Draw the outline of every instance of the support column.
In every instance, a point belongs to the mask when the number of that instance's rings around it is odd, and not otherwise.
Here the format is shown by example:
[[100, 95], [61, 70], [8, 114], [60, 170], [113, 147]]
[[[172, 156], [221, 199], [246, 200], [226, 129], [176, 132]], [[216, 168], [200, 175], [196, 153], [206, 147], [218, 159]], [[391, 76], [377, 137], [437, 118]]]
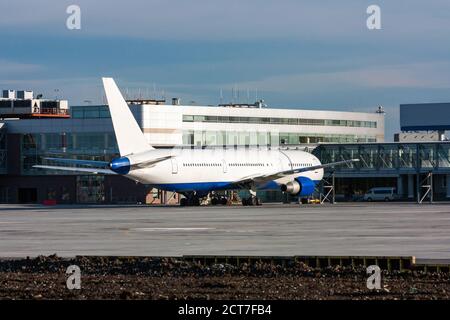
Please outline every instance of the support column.
[[403, 187], [403, 180], [401, 175], [399, 175], [397, 179], [397, 194], [399, 198], [403, 198], [403, 192], [404, 194]]
[[416, 202], [419, 203], [420, 203], [421, 195], [420, 188], [421, 190], [421, 183], [420, 179], [421, 179], [419, 171], [416, 175]]
[[446, 197], [449, 198], [450, 198], [450, 174], [447, 174], [445, 178], [446, 178]]
[[413, 199], [414, 197], [414, 175], [410, 174], [408, 176], [408, 199]]
[[332, 179], [332, 189], [333, 187], [332, 194], [332, 202], [330, 203], [335, 204], [335, 175], [333, 170]]
[[431, 171], [429, 174], [429, 181], [428, 179], [430, 186], [430, 203], [432, 203], [433, 202], [434, 192], [433, 174]]

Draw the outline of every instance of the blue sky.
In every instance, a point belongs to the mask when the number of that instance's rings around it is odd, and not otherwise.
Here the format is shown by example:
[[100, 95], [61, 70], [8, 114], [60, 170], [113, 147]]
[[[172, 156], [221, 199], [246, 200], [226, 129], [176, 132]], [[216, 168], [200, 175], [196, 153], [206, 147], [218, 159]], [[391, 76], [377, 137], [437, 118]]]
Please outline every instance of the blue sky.
[[[225, 100], [231, 100], [232, 87], [239, 88], [241, 101], [247, 102], [247, 91], [253, 101], [256, 91], [272, 107], [365, 111], [374, 111], [379, 104], [386, 108], [386, 140], [392, 140], [393, 133], [399, 130], [398, 107], [400, 103], [437, 102], [450, 102], [450, 2], [446, 0], [417, 1], [413, 0], [368, 1], [362, 0], [337, 1], [191, 0], [145, 0], [110, 1], [66, 0], [4, 1], [0, 1], [0, 22], [0, 88], [32, 89], [48, 97], [63, 96], [69, 99], [71, 104], [85, 104], [86, 99], [96, 103], [102, 103], [101, 76], [114, 76], [123, 90], [128, 89], [129, 95], [146, 94], [169, 97], [179, 96], [186, 103], [193, 101], [202, 104], [218, 104], [221, 88]], [[366, 25], [366, 7], [374, 3], [381, 7], [382, 30], [367, 30]], [[81, 30], [67, 30], [66, 25], [66, 7], [75, 3], [81, 7]]]

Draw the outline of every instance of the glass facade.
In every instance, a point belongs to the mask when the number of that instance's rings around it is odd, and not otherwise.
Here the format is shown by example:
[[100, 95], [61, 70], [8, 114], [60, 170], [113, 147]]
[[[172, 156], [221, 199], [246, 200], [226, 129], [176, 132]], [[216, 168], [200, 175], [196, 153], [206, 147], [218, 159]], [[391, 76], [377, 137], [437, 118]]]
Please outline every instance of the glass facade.
[[264, 117], [244, 117], [222, 116], [194, 115], [183, 115], [183, 122], [195, 122], [230, 123], [270, 124], [287, 125], [296, 125], [319, 126], [335, 126], [354, 127], [377, 128], [377, 122], [373, 121], [340, 120], [324, 119], [314, 119], [292, 118]]
[[238, 145], [253, 146], [267, 146], [290, 145], [294, 145], [312, 143], [321, 143], [326, 142], [341, 143], [364, 142], [376, 142], [376, 138], [371, 136], [346, 135], [332, 134], [316, 134], [300, 133], [278, 132], [261, 132], [239, 131], [207, 131], [185, 130], [183, 133], [183, 145], [194, 146], [198, 147], [203, 146], [221, 145], [234, 146]]
[[[45, 157], [58, 157], [88, 160], [103, 161], [110, 161], [119, 154], [114, 133], [43, 133], [39, 134], [25, 134], [21, 135], [21, 168], [22, 174], [28, 175], [37, 174], [42, 174], [43, 170], [34, 168], [33, 165], [40, 164], [46, 164]], [[61, 174], [61, 171], [55, 171], [47, 170], [45, 174]], [[64, 174], [75, 174], [70, 172]]]
[[97, 106], [75, 106], [71, 107], [71, 116], [72, 118], [81, 119], [104, 118], [110, 118], [110, 113], [108, 108], [109, 107], [104, 105], [101, 105]]

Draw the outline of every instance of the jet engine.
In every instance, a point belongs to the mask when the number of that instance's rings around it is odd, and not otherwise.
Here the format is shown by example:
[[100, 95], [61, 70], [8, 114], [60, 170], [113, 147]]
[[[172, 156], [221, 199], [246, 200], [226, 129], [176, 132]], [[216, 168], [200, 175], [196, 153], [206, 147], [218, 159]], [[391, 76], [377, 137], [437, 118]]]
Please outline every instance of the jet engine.
[[299, 177], [294, 180], [282, 185], [281, 186], [281, 191], [286, 192], [292, 195], [304, 196], [308, 196], [312, 194], [314, 191], [315, 183], [310, 179], [306, 177]]
[[289, 182], [286, 184], [281, 185], [281, 191], [286, 192], [290, 194], [294, 195], [298, 194], [301, 190], [302, 189], [301, 186], [296, 180]]

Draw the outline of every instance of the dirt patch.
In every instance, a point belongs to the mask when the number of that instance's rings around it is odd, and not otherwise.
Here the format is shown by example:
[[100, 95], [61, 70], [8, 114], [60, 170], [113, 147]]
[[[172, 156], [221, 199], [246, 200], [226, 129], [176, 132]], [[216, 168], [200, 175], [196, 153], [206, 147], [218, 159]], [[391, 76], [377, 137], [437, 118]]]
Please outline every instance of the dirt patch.
[[[7, 299], [335, 299], [450, 299], [450, 275], [446, 273], [426, 273], [417, 271], [395, 272], [382, 271], [382, 289], [373, 291], [366, 288], [367, 275], [364, 267], [345, 267], [311, 268], [302, 263], [294, 263], [284, 266], [266, 263], [242, 264], [238, 266], [223, 264], [203, 265], [170, 258], [124, 257], [79, 257], [72, 259], [63, 259], [53, 256], [32, 259], [0, 260], [0, 299]], [[81, 270], [81, 290], [69, 290], [66, 286], [67, 277], [66, 270], [69, 265], [78, 265]]]

